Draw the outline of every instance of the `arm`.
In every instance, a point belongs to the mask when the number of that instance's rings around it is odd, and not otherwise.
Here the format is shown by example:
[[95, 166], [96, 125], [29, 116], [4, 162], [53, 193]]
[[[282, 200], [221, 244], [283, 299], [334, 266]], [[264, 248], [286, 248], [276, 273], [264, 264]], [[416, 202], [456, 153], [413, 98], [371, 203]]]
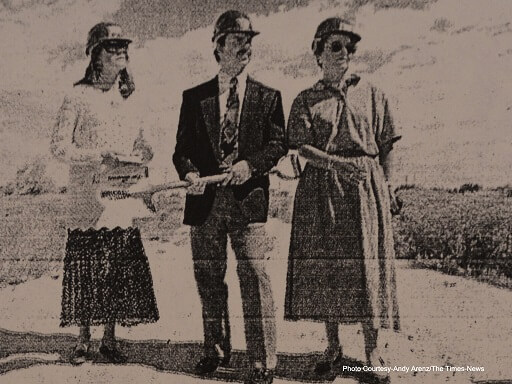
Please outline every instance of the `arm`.
[[303, 145], [312, 143], [311, 118], [309, 110], [302, 94], [299, 94], [295, 99], [292, 105], [288, 121], [287, 132], [287, 143], [289, 148], [293, 150], [297, 150]]
[[388, 100], [383, 95], [382, 124], [382, 128], [378, 134], [376, 139], [379, 150], [379, 159], [380, 163], [383, 168], [386, 179], [390, 185], [391, 184], [393, 175], [393, 158], [392, 151], [394, 143], [402, 137], [397, 132], [390, 109]]
[[387, 181], [391, 205], [391, 210], [393, 214], [399, 214], [401, 207], [401, 203], [396, 196], [393, 184], [394, 158], [392, 150], [394, 143], [402, 137], [397, 132], [397, 130], [393, 120], [388, 101], [384, 96], [383, 98], [383, 105], [382, 128], [377, 138], [377, 143], [379, 147], [379, 161], [383, 169], [386, 180]]
[[278, 91], [274, 94], [264, 134], [266, 143], [263, 149], [247, 157], [247, 161], [252, 171], [252, 175], [260, 176], [266, 173], [274, 167], [282, 156], [286, 155], [287, 151], [287, 147], [285, 141], [285, 127], [284, 116], [281, 95]]
[[59, 111], [57, 120], [52, 135], [50, 149], [53, 155], [58, 159], [65, 162], [78, 162], [101, 161], [100, 151], [93, 149], [86, 149], [77, 147], [74, 141], [74, 132], [81, 119], [81, 112], [79, 106], [68, 97], [65, 97], [64, 101]]
[[199, 175], [199, 171], [191, 160], [192, 154], [194, 150], [194, 144], [195, 140], [194, 133], [195, 124], [194, 115], [190, 98], [186, 92], [184, 92], [180, 113], [175, 150], [172, 159], [179, 176], [181, 180], [185, 180], [188, 173], [193, 173]]

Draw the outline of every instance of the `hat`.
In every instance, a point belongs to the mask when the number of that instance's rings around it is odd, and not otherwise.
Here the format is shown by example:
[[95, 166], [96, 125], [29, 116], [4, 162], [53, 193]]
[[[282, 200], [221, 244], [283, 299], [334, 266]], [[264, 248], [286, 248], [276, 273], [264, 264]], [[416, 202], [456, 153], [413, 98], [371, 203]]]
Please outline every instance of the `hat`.
[[128, 44], [132, 42], [132, 40], [127, 38], [123, 35], [122, 30], [120, 26], [112, 23], [105, 23], [103, 22], [96, 25], [90, 30], [88, 35], [86, 51], [86, 55], [89, 55], [92, 50], [101, 43], [105, 41], [116, 41], [125, 42]]
[[249, 17], [245, 14], [241, 12], [234, 10], [229, 10], [222, 14], [218, 19], [215, 25], [214, 32], [212, 39], [213, 43], [220, 37], [227, 34], [232, 33], [245, 33], [253, 37], [259, 34], [259, 32], [253, 30]]
[[351, 40], [353, 44], [357, 43], [361, 40], [361, 36], [353, 31], [354, 28], [352, 24], [346, 20], [342, 19], [338, 17], [333, 17], [325, 20], [318, 26], [315, 34], [312, 46], [314, 51], [318, 42], [330, 35], [335, 34], [340, 34], [347, 35]]

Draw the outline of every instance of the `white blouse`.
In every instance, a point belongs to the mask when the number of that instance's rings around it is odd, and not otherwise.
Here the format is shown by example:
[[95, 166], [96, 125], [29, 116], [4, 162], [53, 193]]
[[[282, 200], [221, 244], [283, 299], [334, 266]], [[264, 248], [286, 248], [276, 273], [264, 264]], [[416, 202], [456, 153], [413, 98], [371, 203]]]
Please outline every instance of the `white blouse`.
[[142, 202], [133, 200], [98, 201], [98, 185], [94, 185], [100, 173], [101, 153], [107, 151], [129, 156], [135, 148], [151, 151], [150, 147], [144, 142], [142, 120], [133, 102], [133, 95], [125, 100], [114, 85], [109, 91], [103, 91], [87, 85], [79, 85], [74, 87], [72, 92], [66, 96], [59, 111], [51, 142], [51, 151], [56, 158], [70, 164], [70, 174], [68, 187], [70, 227], [86, 229], [92, 226], [98, 228], [104, 227], [111, 228], [118, 226], [125, 227], [132, 225], [131, 221], [134, 216], [147, 215]]

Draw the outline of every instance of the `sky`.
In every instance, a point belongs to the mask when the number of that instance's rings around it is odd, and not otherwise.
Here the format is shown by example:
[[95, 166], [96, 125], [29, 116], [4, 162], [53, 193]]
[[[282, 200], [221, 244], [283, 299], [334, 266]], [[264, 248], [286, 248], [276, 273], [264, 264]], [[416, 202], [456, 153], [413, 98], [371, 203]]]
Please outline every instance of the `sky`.
[[0, 88], [0, 159], [4, 165], [0, 173], [1, 180], [8, 181], [24, 163], [39, 159], [47, 163], [49, 175], [57, 179], [66, 173], [49, 155], [48, 142], [59, 106], [74, 82], [81, 78], [88, 63], [84, 51], [88, 30], [99, 21], [113, 20], [121, 24], [134, 41], [130, 49], [130, 60], [137, 87], [134, 94], [156, 153], [152, 165], [153, 173], [172, 180], [176, 175], [170, 160], [174, 146], [182, 91], [213, 77], [218, 69], [214, 59], [211, 37], [215, 20], [225, 9], [242, 9], [250, 15], [254, 28], [262, 33], [253, 41], [253, 57], [249, 70], [257, 79], [281, 91], [286, 115], [295, 96], [316, 81], [320, 75], [310, 48], [316, 26], [325, 18], [338, 15], [352, 18], [362, 38], [350, 69], [379, 86], [390, 99], [397, 124], [401, 127], [403, 138], [396, 146], [396, 183], [413, 183], [429, 186], [458, 186], [469, 181], [489, 186], [512, 184], [511, 128], [512, 112], [512, 25], [508, 16], [512, 13], [512, 2], [505, 0], [374, 0], [273, 1], [209, 0], [144, 1], [126, 0], [1, 0], [0, 8], [0, 73], [2, 77]]

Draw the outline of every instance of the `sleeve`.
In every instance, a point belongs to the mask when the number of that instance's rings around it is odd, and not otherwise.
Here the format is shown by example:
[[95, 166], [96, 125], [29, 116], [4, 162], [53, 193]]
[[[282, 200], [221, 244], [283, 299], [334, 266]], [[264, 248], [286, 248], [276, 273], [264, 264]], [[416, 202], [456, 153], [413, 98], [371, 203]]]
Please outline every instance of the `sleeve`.
[[382, 99], [382, 107], [380, 108], [381, 114], [380, 118], [381, 126], [377, 133], [376, 141], [381, 155], [385, 155], [391, 151], [395, 142], [401, 139], [401, 136], [394, 122], [391, 111], [390, 104], [387, 98], [383, 94]]
[[249, 164], [254, 176], [262, 175], [269, 171], [277, 164], [280, 158], [286, 155], [287, 149], [285, 139], [285, 124], [281, 93], [277, 90], [274, 94], [268, 116], [265, 132], [265, 145], [262, 150], [253, 154], [246, 159]]
[[172, 159], [180, 179], [184, 180], [187, 173], [194, 172], [200, 173], [199, 171], [193, 163], [191, 159], [194, 152], [195, 145], [194, 144], [196, 141], [194, 135], [194, 112], [192, 108], [192, 100], [185, 91], [183, 94], [183, 99], [180, 111], [175, 150]]
[[309, 110], [305, 102], [303, 94], [299, 94], [295, 99], [292, 105], [288, 121], [287, 132], [287, 142], [290, 149], [297, 149], [303, 145], [312, 143], [311, 118]]
[[100, 155], [97, 150], [78, 148], [74, 141], [74, 133], [77, 126], [79, 124], [81, 111], [78, 103], [68, 96], [66, 96], [60, 109], [58, 115], [51, 139], [50, 149], [52, 154], [58, 159], [65, 162], [82, 162], [96, 160], [100, 160]]

